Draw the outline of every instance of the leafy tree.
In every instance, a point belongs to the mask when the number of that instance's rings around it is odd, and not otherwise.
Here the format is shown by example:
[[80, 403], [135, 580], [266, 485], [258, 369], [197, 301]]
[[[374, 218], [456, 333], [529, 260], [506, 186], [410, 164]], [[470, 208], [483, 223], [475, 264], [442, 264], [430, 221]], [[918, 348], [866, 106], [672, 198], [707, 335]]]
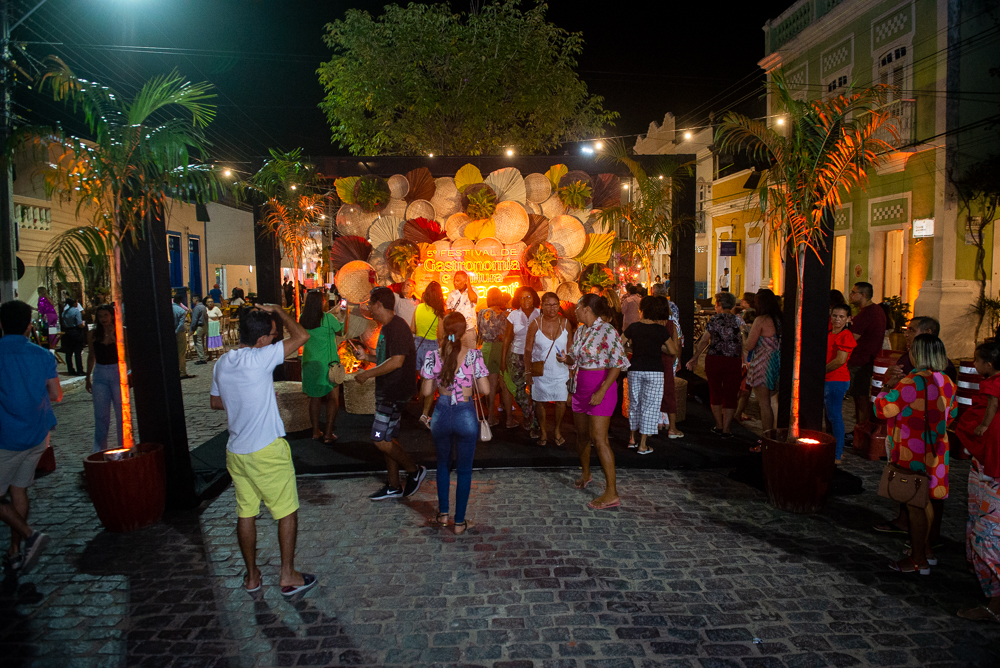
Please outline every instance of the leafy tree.
[[77, 77], [61, 60], [51, 58], [52, 66], [41, 79], [40, 90], [50, 91], [54, 99], [83, 114], [91, 138], [70, 136], [52, 129], [26, 128], [23, 139], [46, 156], [44, 173], [47, 191], [66, 200], [75, 199], [77, 219], [87, 219], [88, 225], [68, 230], [52, 242], [47, 256], [58, 266], [79, 269], [88, 254], [102, 262], [106, 257], [111, 269], [111, 297], [115, 310], [119, 378], [122, 389], [122, 425], [125, 448], [131, 448], [134, 442], [128, 388], [122, 311], [120, 250], [123, 242], [145, 236], [147, 216], [164, 214], [172, 199], [205, 201], [220, 196], [225, 187], [220, 173], [208, 164], [192, 164], [192, 157], [201, 155], [208, 144], [202, 129], [214, 118], [215, 108], [207, 101], [214, 97], [209, 83], [188, 83], [176, 72], [150, 79], [131, 100], [109, 88]]
[[716, 134], [716, 142], [722, 150], [746, 150], [754, 161], [769, 165], [752, 195], [757, 198], [761, 217], [770, 232], [782, 246], [790, 241], [796, 249], [798, 279], [796, 301], [795, 351], [792, 376], [792, 396], [788, 439], [798, 439], [805, 257], [807, 252], [819, 253], [828, 241], [823, 233], [823, 212], [832, 212], [840, 205], [842, 194], [867, 183], [867, 171], [881, 162], [882, 156], [893, 151], [890, 145], [875, 135], [885, 127], [896, 140], [892, 111], [885, 104], [888, 87], [883, 85], [825, 100], [801, 101], [793, 97], [781, 70], [772, 73], [771, 94], [788, 120], [783, 126], [768, 127], [764, 121], [731, 112], [726, 114]]
[[453, 14], [447, 4], [387, 6], [383, 15], [374, 20], [366, 11], [348, 10], [344, 19], [326, 25], [325, 43], [335, 52], [333, 58], [319, 67], [318, 74], [327, 94], [320, 106], [329, 119], [333, 139], [357, 155], [466, 155], [497, 154], [510, 145], [525, 153], [540, 153], [567, 141], [596, 136], [619, 115], [603, 109], [603, 97], [590, 95], [574, 70], [584, 43], [580, 33], [570, 33], [544, 20], [547, 6], [540, 2], [526, 12], [519, 9], [520, 0], [503, 0], [467, 14]]

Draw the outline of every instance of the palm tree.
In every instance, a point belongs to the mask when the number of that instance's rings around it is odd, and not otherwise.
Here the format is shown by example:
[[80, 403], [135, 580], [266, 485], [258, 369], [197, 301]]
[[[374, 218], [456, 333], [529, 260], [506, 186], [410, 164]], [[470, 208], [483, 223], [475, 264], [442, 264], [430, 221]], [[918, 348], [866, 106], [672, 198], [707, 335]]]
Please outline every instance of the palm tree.
[[[615, 239], [615, 249], [618, 253], [642, 263], [649, 281], [653, 276], [653, 258], [658, 248], [668, 245], [679, 228], [693, 221], [674, 220], [670, 213], [675, 193], [679, 186], [677, 179], [671, 178], [683, 168], [666, 162], [655, 176], [649, 176], [644, 168], [631, 156], [623, 144], [616, 142], [611, 144], [602, 158], [614, 160], [628, 169], [632, 176], [631, 195], [628, 202], [604, 210], [599, 217], [604, 229], [613, 229], [616, 224], [622, 225]], [[625, 234], [623, 228], [627, 228], [627, 239]]]
[[314, 166], [302, 161], [301, 148], [283, 153], [272, 149], [270, 159], [247, 181], [238, 185], [265, 197], [263, 225], [276, 236], [281, 246], [283, 254], [292, 258], [294, 268], [292, 276], [296, 319], [300, 316], [300, 303], [298, 274], [305, 248], [314, 243], [313, 234], [320, 229], [329, 196], [321, 187], [321, 176], [315, 171]]
[[50, 90], [54, 99], [81, 113], [91, 136], [88, 140], [57, 131], [37, 128], [23, 134], [48, 159], [44, 169], [48, 191], [65, 199], [75, 199], [77, 219], [87, 219], [87, 225], [67, 231], [53, 241], [48, 250], [55, 266], [79, 269], [85, 253], [107, 258], [111, 276], [111, 297], [115, 310], [119, 378], [122, 391], [122, 426], [124, 446], [130, 449], [134, 443], [127, 375], [121, 297], [121, 246], [126, 240], [144, 237], [148, 215], [164, 215], [171, 199], [202, 201], [220, 196], [225, 186], [220, 173], [209, 165], [191, 164], [192, 156], [200, 156], [209, 144], [202, 130], [215, 116], [210, 83], [188, 83], [176, 72], [150, 79], [131, 100], [104, 86], [77, 77], [61, 60], [51, 57], [52, 67], [41, 78], [40, 90]]
[[823, 215], [840, 207], [842, 195], [867, 183], [868, 170], [878, 165], [894, 148], [877, 135], [884, 128], [896, 139], [893, 112], [885, 105], [889, 87], [884, 85], [823, 100], [801, 101], [793, 97], [783, 73], [779, 70], [771, 74], [770, 90], [779, 108], [786, 116], [785, 133], [768, 126], [765, 121], [730, 112], [725, 115], [715, 137], [720, 150], [745, 150], [754, 162], [769, 165], [751, 196], [757, 198], [761, 218], [772, 236], [782, 244], [792, 243], [796, 253], [797, 274], [795, 348], [792, 376], [792, 396], [788, 439], [793, 440], [799, 437], [799, 408], [802, 337], [803, 286], [806, 252], [820, 253], [829, 242], [823, 231]]

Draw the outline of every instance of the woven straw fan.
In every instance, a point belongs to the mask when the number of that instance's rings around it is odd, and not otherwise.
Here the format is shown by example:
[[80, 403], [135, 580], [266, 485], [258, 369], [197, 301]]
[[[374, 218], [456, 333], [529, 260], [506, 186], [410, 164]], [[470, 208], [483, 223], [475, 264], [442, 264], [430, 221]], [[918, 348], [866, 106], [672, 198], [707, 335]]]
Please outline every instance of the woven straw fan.
[[557, 250], [560, 257], [576, 257], [584, 248], [586, 241], [586, 234], [581, 222], [573, 216], [563, 215], [550, 220], [548, 240]]
[[546, 200], [540, 205], [542, 214], [543, 215], [548, 218], [554, 218], [565, 213], [565, 206], [555, 192]]
[[409, 185], [409, 189], [405, 196], [406, 201], [411, 203], [417, 200], [429, 200], [435, 195], [435, 182], [428, 168], [424, 167], [420, 167], [407, 173], [406, 178]]
[[360, 206], [353, 204], [344, 204], [338, 211], [336, 219], [339, 233], [345, 235], [366, 236], [369, 227], [372, 223], [378, 217], [378, 213], [367, 213], [361, 210]]
[[410, 186], [405, 176], [397, 174], [389, 177], [388, 182], [390, 190], [390, 194], [393, 199], [402, 199], [406, 196]]
[[560, 181], [563, 176], [569, 172], [568, 167], [562, 164], [555, 164], [544, 175], [549, 181], [553, 189], [559, 188]]
[[334, 183], [338, 196], [343, 203], [348, 204], [354, 204], [354, 197], [353, 192], [354, 186], [360, 177], [355, 176], [353, 177], [344, 177], [336, 179]]
[[546, 216], [533, 214], [529, 214], [529, 227], [522, 239], [526, 245], [531, 245], [538, 242], [548, 240], [549, 220]]
[[531, 203], [540, 204], [546, 200], [552, 194], [552, 184], [545, 175], [537, 173], [533, 173], [524, 178], [526, 194], [526, 201]]
[[581, 252], [574, 256], [576, 260], [585, 265], [594, 264], [594, 263], [601, 264], [607, 263], [611, 256], [615, 235], [610, 234], [592, 234], [588, 235], [584, 247]]
[[470, 217], [463, 212], [459, 212], [452, 215], [448, 218], [445, 227], [448, 239], [455, 241], [463, 237], [465, 228], [468, 224], [472, 222]]
[[471, 239], [465, 238], [461, 238], [454, 242], [451, 246], [451, 250], [473, 250], [475, 247], [475, 242]]
[[568, 258], [560, 258], [556, 268], [556, 276], [563, 281], [576, 281], [579, 277], [582, 270], [582, 265], [576, 260]]
[[427, 248], [427, 259], [441, 260], [445, 258], [444, 254], [451, 249], [452, 243], [447, 240], [439, 240]]
[[370, 263], [358, 260], [347, 263], [336, 272], [335, 283], [338, 293], [352, 303], [361, 303], [367, 301], [371, 290], [375, 285], [374, 278], [377, 274]]
[[622, 190], [619, 178], [613, 174], [602, 173], [597, 175], [591, 182], [592, 192], [592, 206], [596, 209], [604, 209], [620, 205], [621, 204]]
[[528, 247], [523, 241], [512, 244], [505, 245], [504, 259], [518, 260], [523, 266], [524, 260], [524, 255]]
[[409, 219], [421, 218], [434, 219], [436, 216], [434, 209], [430, 202], [424, 199], [419, 199], [411, 201], [406, 210], [406, 218]]
[[372, 244], [362, 237], [358, 236], [343, 236], [336, 239], [330, 248], [330, 266], [333, 271], [337, 271], [349, 263], [355, 261], [367, 261], [371, 255], [372, 249]]
[[495, 224], [495, 234], [497, 239], [504, 244], [514, 243], [521, 240], [528, 231], [529, 227], [529, 220], [527, 212], [520, 204], [514, 201], [505, 201], [498, 204], [494, 212], [493, 217]]
[[493, 258], [498, 259], [502, 259], [502, 250], [505, 246], [496, 237], [485, 237], [476, 242], [475, 246], [475, 250], [488, 255]]
[[556, 292], [560, 300], [574, 303], [578, 302], [582, 297], [582, 293], [580, 290], [579, 285], [575, 282], [567, 282], [559, 285]]
[[403, 237], [405, 220], [404, 219], [391, 216], [382, 216], [372, 223], [367, 233], [367, 237], [372, 246], [379, 247]]
[[397, 199], [390, 199], [386, 209], [380, 214], [384, 216], [391, 216], [401, 218], [405, 218], [406, 210], [408, 205], [406, 201], [402, 199]]
[[444, 224], [449, 216], [462, 210], [462, 198], [456, 186], [453, 178], [449, 177], [442, 177], [435, 180], [435, 191], [434, 196], [430, 199], [430, 203], [434, 208], [438, 222]]
[[484, 182], [491, 187], [496, 194], [498, 202], [515, 201], [523, 204], [526, 200], [526, 186], [520, 172], [515, 167], [498, 169], [485, 178]]
[[464, 193], [466, 188], [470, 185], [484, 182], [482, 175], [478, 168], [471, 164], [467, 164], [458, 170], [455, 177], [455, 183], [457, 188], [460, 193]]

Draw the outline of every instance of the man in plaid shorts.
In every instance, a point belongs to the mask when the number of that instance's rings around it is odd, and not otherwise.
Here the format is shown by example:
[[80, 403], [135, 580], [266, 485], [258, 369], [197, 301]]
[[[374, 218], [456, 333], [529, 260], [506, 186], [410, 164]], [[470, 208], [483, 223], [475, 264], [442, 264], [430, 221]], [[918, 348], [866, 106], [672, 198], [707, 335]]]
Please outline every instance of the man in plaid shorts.
[[[426, 466], [417, 466], [397, 442], [400, 420], [404, 407], [416, 392], [416, 352], [413, 335], [408, 324], [394, 312], [396, 296], [388, 287], [377, 287], [371, 291], [368, 307], [374, 320], [382, 325], [374, 356], [367, 355], [368, 360], [376, 362], [377, 366], [357, 374], [354, 380], [360, 384], [375, 377], [376, 408], [371, 435], [372, 441], [385, 457], [388, 474], [388, 483], [369, 497], [372, 501], [410, 496], [418, 490], [427, 472]], [[407, 472], [405, 486], [401, 484], [399, 473], [400, 467]]]

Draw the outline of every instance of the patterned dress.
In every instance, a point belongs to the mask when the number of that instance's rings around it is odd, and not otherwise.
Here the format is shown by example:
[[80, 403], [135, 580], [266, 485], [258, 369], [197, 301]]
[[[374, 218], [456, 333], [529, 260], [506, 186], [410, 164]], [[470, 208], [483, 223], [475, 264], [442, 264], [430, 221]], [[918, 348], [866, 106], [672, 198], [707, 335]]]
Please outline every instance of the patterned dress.
[[[941, 372], [934, 372], [924, 369], [915, 369], [890, 390], [883, 390], [877, 397], [874, 404], [876, 416], [888, 420], [887, 445], [892, 463], [928, 475], [930, 479], [930, 499], [941, 500], [948, 497], [949, 441], [946, 429], [947, 422], [957, 414], [956, 389], [955, 383]], [[932, 442], [925, 442], [925, 426]]]
[[769, 391], [777, 391], [780, 371], [780, 345], [781, 337], [780, 324], [775, 322], [776, 330], [776, 335], [767, 337], [760, 335], [752, 351], [752, 355], [749, 362], [746, 382], [748, 387], [766, 386]]

